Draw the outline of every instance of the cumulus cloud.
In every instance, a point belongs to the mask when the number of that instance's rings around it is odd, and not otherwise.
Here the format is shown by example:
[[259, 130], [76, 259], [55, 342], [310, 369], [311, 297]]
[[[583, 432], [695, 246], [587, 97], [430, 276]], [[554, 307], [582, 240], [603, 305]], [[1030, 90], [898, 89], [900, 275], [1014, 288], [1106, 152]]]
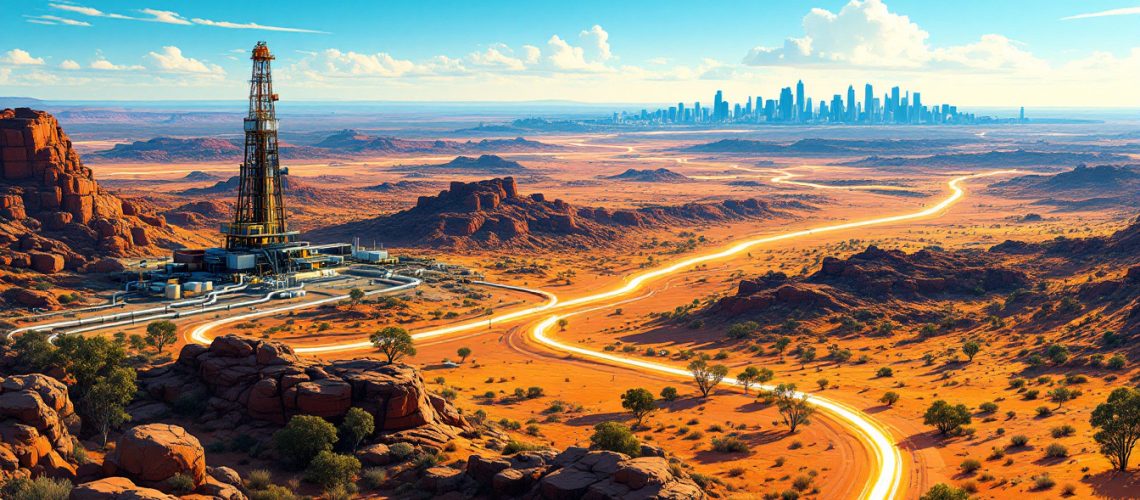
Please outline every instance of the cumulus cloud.
[[180, 48], [173, 46], [164, 46], [161, 52], [149, 52], [146, 57], [152, 68], [162, 72], [199, 74], [220, 76], [226, 73], [219, 65], [208, 64], [196, 59], [184, 56]]
[[77, 70], [81, 69], [79, 62], [69, 59], [62, 61], [59, 65], [60, 69], [69, 70]]
[[794, 63], [844, 63], [863, 66], [919, 66], [929, 59], [926, 41], [929, 35], [906, 16], [892, 13], [881, 0], [852, 0], [837, 13], [818, 8], [813, 9], [802, 19], [804, 37], [788, 38], [779, 48], [755, 47], [743, 59], [747, 65], [776, 65]]
[[301, 59], [297, 65], [302, 71], [334, 77], [359, 76], [380, 77], [388, 78], [402, 76], [411, 72], [417, 66], [412, 61], [398, 59], [385, 52], [380, 52], [372, 54], [359, 53], [351, 51], [344, 52], [337, 49], [326, 49], [315, 54]]
[[1048, 64], [1025, 50], [1017, 43], [1004, 36], [995, 34], [986, 34], [977, 42], [970, 44], [937, 49], [932, 52], [932, 60], [939, 64], [960, 66], [964, 68], [988, 70], [1043, 70], [1048, 68]]
[[516, 71], [523, 70], [526, 66], [523, 60], [513, 56], [513, 52], [509, 47], [504, 44], [496, 44], [481, 52], [474, 52], [469, 55], [468, 59], [472, 64], [485, 67], [499, 68]]
[[89, 68], [104, 71], [136, 71], [145, 69], [142, 65], [117, 65], [100, 56], [89, 64]]
[[7, 51], [2, 58], [0, 56], [0, 63], [4, 63], [14, 65], [42, 65], [45, 63], [44, 59], [31, 56], [29, 52], [18, 48]]

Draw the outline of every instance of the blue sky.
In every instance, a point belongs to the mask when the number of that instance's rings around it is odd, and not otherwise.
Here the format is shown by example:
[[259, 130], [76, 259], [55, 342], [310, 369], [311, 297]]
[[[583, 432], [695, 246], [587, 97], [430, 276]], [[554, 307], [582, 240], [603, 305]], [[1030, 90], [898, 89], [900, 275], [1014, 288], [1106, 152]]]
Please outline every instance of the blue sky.
[[248, 70], [247, 50], [258, 40], [266, 40], [278, 58], [274, 67], [280, 93], [294, 99], [497, 101], [561, 99], [596, 102], [662, 102], [703, 98], [722, 87], [729, 96], [772, 95], [801, 77], [817, 100], [845, 91], [847, 84], [874, 83], [879, 94], [894, 83], [923, 93], [925, 102], [985, 106], [1140, 106], [1140, 93], [1132, 89], [1140, 74], [1140, 1], [1020, 1], [817, 0], [802, 2], [737, 1], [415, 2], [95, 1], [7, 2], [0, 28], [0, 94], [56, 99], [239, 99]]

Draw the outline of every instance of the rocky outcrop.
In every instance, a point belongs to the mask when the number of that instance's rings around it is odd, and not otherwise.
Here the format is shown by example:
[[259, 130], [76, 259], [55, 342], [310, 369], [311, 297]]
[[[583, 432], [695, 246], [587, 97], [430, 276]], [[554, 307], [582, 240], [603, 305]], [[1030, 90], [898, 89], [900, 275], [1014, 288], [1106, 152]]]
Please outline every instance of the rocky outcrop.
[[67, 387], [56, 379], [40, 374], [33, 374], [0, 378], [0, 482], [7, 477], [25, 477], [45, 475], [57, 477], [75, 477], [76, 465], [65, 459], [72, 451], [75, 441], [73, 436], [79, 429], [80, 421], [68, 396]]
[[514, 177], [504, 177], [469, 183], [455, 182], [435, 196], [420, 196], [414, 208], [388, 216], [319, 229], [307, 234], [316, 241], [340, 241], [355, 234], [373, 234], [391, 244], [455, 248], [469, 247], [531, 249], [546, 248], [593, 248], [614, 246], [636, 228], [652, 229], [672, 225], [769, 218], [784, 215], [779, 208], [794, 208], [789, 204], [775, 207], [763, 201], [754, 199], [612, 210], [604, 208], [575, 207], [560, 199], [549, 199], [541, 193], [521, 195]]
[[448, 441], [471, 429], [469, 424], [446, 400], [428, 392], [419, 373], [409, 366], [387, 363], [373, 359], [340, 360], [323, 363], [299, 358], [291, 348], [283, 344], [226, 335], [215, 339], [209, 347], [191, 344], [183, 348], [174, 367], [143, 373], [139, 384], [154, 398], [172, 404], [184, 398], [196, 399], [206, 410], [198, 420], [211, 428], [232, 429], [248, 419], [282, 424], [295, 415], [316, 415], [335, 421], [353, 407], [363, 408], [374, 416], [376, 428], [382, 439], [390, 442], [409, 441], [420, 445], [441, 448]]
[[118, 439], [115, 451], [104, 460], [104, 471], [110, 476], [118, 475], [127, 477], [142, 485], [163, 485], [173, 476], [180, 474], [192, 479], [195, 487], [201, 486], [207, 479], [204, 449], [196, 437], [188, 433], [181, 427], [165, 424], [149, 424], [132, 427]]
[[427, 470], [418, 483], [419, 489], [439, 495], [459, 491], [466, 496], [488, 496], [492, 498], [514, 498], [556, 500], [599, 499], [703, 499], [707, 496], [688, 475], [678, 468], [673, 468], [665, 458], [654, 456], [632, 458], [624, 454], [607, 451], [592, 451], [579, 447], [571, 447], [558, 454], [550, 451], [520, 453], [503, 457], [470, 456], [463, 471], [438, 467]]
[[20, 108], [0, 111], [0, 247], [4, 253], [21, 254], [20, 258], [11, 258], [5, 265], [28, 268], [46, 274], [55, 273], [65, 269], [83, 270], [95, 257], [138, 255], [154, 252], [156, 242], [175, 238], [161, 217], [144, 211], [132, 202], [120, 199], [99, 186], [90, 169], [83, 165], [70, 140], [53, 117], [45, 112]]
[[682, 182], [690, 179], [686, 176], [664, 168], [657, 169], [646, 169], [642, 170], [634, 169], [628, 169], [621, 174], [605, 177], [607, 179], [631, 182], [645, 182], [650, 183], [673, 182]]
[[923, 250], [910, 254], [897, 250], [884, 250], [871, 246], [847, 259], [825, 257], [818, 272], [802, 279], [792, 279], [781, 273], [772, 272], [754, 279], [741, 280], [735, 295], [722, 298], [712, 308], [712, 313], [724, 313], [733, 315], [764, 312], [776, 307], [780, 309], [801, 309], [816, 312], [824, 312], [863, 306], [872, 301], [880, 303], [886, 300], [911, 301], [937, 297], [946, 294], [967, 294], [976, 295], [1000, 291], [1010, 291], [1028, 286], [1030, 278], [1025, 272], [1005, 266], [990, 255]]

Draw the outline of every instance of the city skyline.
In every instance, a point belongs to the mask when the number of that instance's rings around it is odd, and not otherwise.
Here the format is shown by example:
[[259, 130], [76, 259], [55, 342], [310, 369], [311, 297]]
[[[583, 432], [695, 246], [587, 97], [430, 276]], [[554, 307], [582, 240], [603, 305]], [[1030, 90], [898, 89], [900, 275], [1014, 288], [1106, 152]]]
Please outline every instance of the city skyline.
[[969, 106], [1095, 107], [1140, 106], [1140, 96], [1130, 91], [1129, 83], [1140, 79], [1140, 39], [1132, 28], [1138, 10], [1125, 0], [1101, 0], [1081, 3], [1012, 1], [995, 4], [971, 0], [948, 5], [908, 0], [820, 0], [763, 4], [732, 0], [716, 4], [716, 11], [744, 20], [763, 20], [764, 30], [749, 22], [710, 32], [706, 22], [689, 23], [690, 6], [679, 2], [631, 2], [614, 5], [597, 2], [576, 6], [551, 5], [539, 11], [510, 0], [427, 9], [414, 2], [304, 5], [304, 18], [291, 17], [288, 1], [273, 9], [206, 1], [182, 6], [151, 1], [91, 2], [51, 1], [15, 4], [0, 26], [9, 36], [0, 42], [0, 95], [79, 100], [121, 100], [216, 99], [247, 77], [242, 53], [259, 39], [279, 47], [280, 87], [294, 99], [430, 101], [523, 101], [562, 100], [596, 103], [659, 103], [714, 87], [737, 96], [767, 82], [805, 79], [827, 88], [851, 81], [868, 81], [877, 87], [898, 84]]
[[[808, 94], [803, 80], [798, 80], [794, 87], [783, 87], [775, 99], [766, 99], [761, 95], [748, 95], [743, 102], [732, 102], [725, 98], [722, 90], [717, 90], [712, 100], [712, 106], [702, 106], [699, 100], [688, 105], [684, 102], [651, 111], [645, 107], [638, 112], [619, 111], [613, 114], [611, 121], [615, 123], [678, 124], [753, 123], [806, 124], [810, 123], [877, 124], [973, 124], [977, 118], [974, 113], [961, 113], [956, 105], [945, 103], [926, 106], [922, 101], [922, 93], [894, 86], [880, 97], [876, 96], [873, 84], [865, 83], [863, 101], [856, 100], [855, 85], [848, 85], [846, 95], [834, 94], [830, 100], [820, 99], [815, 102]], [[1018, 122], [1025, 120], [1024, 107], [1020, 107]]]

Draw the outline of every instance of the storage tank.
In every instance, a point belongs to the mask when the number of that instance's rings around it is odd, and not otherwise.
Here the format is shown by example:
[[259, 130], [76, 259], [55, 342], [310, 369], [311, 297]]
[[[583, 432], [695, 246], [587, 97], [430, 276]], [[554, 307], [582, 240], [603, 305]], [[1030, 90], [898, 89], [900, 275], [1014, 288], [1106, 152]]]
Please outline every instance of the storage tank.
[[168, 299], [181, 299], [181, 285], [177, 284], [166, 284], [164, 296]]

